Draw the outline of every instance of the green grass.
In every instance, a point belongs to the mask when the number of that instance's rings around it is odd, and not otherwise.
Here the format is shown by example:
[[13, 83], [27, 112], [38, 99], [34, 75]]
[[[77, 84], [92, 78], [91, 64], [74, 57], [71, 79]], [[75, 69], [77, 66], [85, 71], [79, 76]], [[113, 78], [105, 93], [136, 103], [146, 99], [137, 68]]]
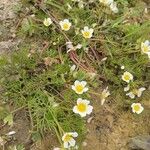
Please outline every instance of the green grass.
[[[24, 2], [24, 6], [29, 6], [29, 11], [22, 20], [18, 29], [18, 37], [30, 39], [31, 38], [36, 39], [35, 43], [24, 43], [20, 46], [19, 51], [14, 51], [13, 53], [1, 56], [0, 61], [0, 81], [2, 90], [1, 99], [7, 103], [13, 103], [16, 109], [23, 107], [27, 108], [30, 117], [32, 128], [32, 132], [37, 131], [44, 134], [44, 131], [51, 130], [55, 131], [61, 144], [62, 144], [61, 138], [64, 132], [76, 131], [79, 135], [78, 142], [81, 143], [86, 133], [86, 121], [71, 111], [76, 102], [77, 98], [80, 97], [71, 90], [71, 86], [75, 80], [87, 80], [90, 90], [91, 91], [81, 97], [84, 98], [91, 99], [90, 93], [103, 85], [108, 85], [113, 97], [123, 91], [123, 88], [127, 85], [121, 80], [121, 76], [126, 69], [134, 75], [134, 81], [131, 86], [134, 87], [139, 87], [143, 86], [147, 88], [150, 83], [149, 61], [146, 55], [141, 55], [140, 44], [149, 38], [150, 25], [150, 21], [141, 17], [144, 10], [144, 6], [142, 1], [134, 0], [131, 2], [128, 0], [117, 0], [119, 10], [119, 14], [113, 14], [108, 7], [101, 5], [98, 1], [91, 3], [86, 3], [84, 9], [79, 8], [77, 4], [68, 0], [61, 4], [61, 1], [47, 0], [43, 3], [39, 4], [37, 0], [32, 0], [28, 3]], [[95, 70], [97, 76], [93, 79], [90, 79], [89, 72], [82, 69], [81, 65], [77, 64], [79, 68], [72, 74], [70, 71], [70, 65], [74, 64], [66, 51], [65, 44], [69, 39], [75, 46], [79, 43], [83, 45], [81, 49], [76, 51], [81, 64], [85, 63], [87, 67]], [[92, 39], [86, 40], [82, 37], [80, 30], [84, 28], [84, 26], [88, 26], [94, 29], [94, 36]], [[71, 21], [73, 26], [71, 28], [68, 32], [61, 31], [58, 22], [66, 18], [67, 18]], [[42, 24], [45, 17], [50, 17], [54, 22], [50, 27], [46, 27]], [[125, 98], [126, 100], [125, 94], [122, 94], [121, 98], [118, 102], [118, 106], [122, 106], [126, 105]], [[44, 65], [44, 58], [50, 57], [52, 65], [48, 66]], [[42, 44], [46, 41], [50, 44], [43, 51], [39, 51], [43, 48]], [[69, 11], [67, 8], [67, 2], [71, 5], [72, 9]], [[39, 45], [38, 50], [31, 45]], [[107, 60], [103, 62], [101, 60], [107, 56]], [[54, 103], [59, 103], [58, 107], [53, 106]], [[88, 54], [85, 50], [86, 47], [89, 47]], [[125, 66], [125, 70], [121, 69], [122, 64]], [[94, 49], [96, 56], [94, 54], [90, 47]], [[32, 48], [35, 52], [31, 54]], [[27, 57], [30, 53], [32, 57]], [[132, 10], [132, 14], [128, 12]], [[35, 14], [34, 18], [31, 14]], [[127, 105], [131, 105], [130, 101]], [[25, 12], [19, 12], [22, 14]], [[79, 34], [76, 34], [78, 30]], [[101, 78], [103, 78], [103, 84]]]

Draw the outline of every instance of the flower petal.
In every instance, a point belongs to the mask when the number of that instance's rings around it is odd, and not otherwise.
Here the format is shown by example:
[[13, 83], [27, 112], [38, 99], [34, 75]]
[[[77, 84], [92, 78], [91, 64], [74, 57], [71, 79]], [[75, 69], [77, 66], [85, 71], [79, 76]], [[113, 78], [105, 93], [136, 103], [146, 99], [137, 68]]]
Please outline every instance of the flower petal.
[[85, 87], [87, 83], [86, 81], [81, 81], [81, 84]]
[[87, 114], [91, 114], [93, 109], [93, 106], [89, 105], [87, 109]]
[[82, 90], [85, 92], [87, 92], [89, 89], [87, 87]]
[[74, 147], [76, 142], [73, 138], [69, 141], [70, 146]]
[[64, 148], [69, 148], [69, 143], [68, 142], [64, 142]]
[[76, 80], [74, 83], [74, 84], [76, 87], [79, 83], [80, 85], [80, 81]]

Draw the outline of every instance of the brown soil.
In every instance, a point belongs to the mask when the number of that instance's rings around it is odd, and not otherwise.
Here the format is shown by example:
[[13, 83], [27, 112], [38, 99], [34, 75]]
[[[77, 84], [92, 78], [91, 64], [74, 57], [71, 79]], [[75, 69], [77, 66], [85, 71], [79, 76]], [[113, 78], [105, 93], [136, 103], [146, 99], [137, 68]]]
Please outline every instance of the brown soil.
[[[87, 146], [83, 149], [86, 150], [94, 150], [92, 149], [99, 150], [128, 150], [130, 149], [128, 143], [130, 142], [131, 138], [133, 138], [139, 135], [139, 136], [148, 135], [150, 134], [150, 121], [148, 116], [145, 111], [145, 114], [140, 116], [136, 115], [133, 115], [131, 111], [129, 110], [125, 111], [117, 110], [116, 105], [116, 101], [109, 101], [102, 106], [100, 105], [100, 101], [95, 99], [94, 104], [94, 116], [92, 120], [87, 126], [89, 133], [88, 132], [85, 142], [86, 140]], [[148, 106], [147, 111], [150, 107], [150, 102], [146, 101], [145, 102], [145, 106]]]

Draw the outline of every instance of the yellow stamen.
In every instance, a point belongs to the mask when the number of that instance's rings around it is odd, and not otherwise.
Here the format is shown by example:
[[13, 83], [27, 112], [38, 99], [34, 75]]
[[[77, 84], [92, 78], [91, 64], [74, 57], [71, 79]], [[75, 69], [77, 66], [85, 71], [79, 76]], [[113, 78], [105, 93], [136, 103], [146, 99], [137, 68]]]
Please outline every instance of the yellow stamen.
[[138, 90], [136, 89], [135, 89], [131, 92], [133, 92], [133, 94], [137, 95], [138, 94]]
[[147, 53], [148, 51], [148, 46], [144, 46], [143, 48], [143, 52]]
[[82, 103], [81, 103], [77, 105], [77, 109], [81, 112], [85, 112], [86, 110], [86, 104]]
[[65, 24], [64, 22], [63, 27], [66, 31], [69, 27], [70, 26], [66, 23]]
[[91, 34], [87, 31], [86, 31], [82, 34], [84, 34], [84, 37], [89, 37], [90, 35]]
[[124, 78], [126, 80], [130, 80], [130, 76], [129, 75], [125, 75]]
[[76, 86], [76, 91], [80, 93], [81, 92], [83, 91], [84, 87], [83, 86], [79, 84], [79, 85]]
[[140, 106], [139, 105], [135, 105], [134, 108], [135, 111], [139, 111], [140, 110]]
[[68, 134], [67, 134], [64, 139], [64, 142], [67, 142], [71, 140], [72, 138], [72, 136]]

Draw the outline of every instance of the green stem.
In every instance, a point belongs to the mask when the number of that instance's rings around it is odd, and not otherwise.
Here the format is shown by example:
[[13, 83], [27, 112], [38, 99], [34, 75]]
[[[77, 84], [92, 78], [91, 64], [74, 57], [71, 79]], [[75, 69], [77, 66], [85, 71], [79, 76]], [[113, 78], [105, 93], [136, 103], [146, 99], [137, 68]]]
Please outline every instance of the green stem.
[[47, 1], [47, 4], [51, 5], [61, 10], [69, 16], [71, 17], [71, 15], [61, 6], [60, 6], [57, 4], [51, 1]]

